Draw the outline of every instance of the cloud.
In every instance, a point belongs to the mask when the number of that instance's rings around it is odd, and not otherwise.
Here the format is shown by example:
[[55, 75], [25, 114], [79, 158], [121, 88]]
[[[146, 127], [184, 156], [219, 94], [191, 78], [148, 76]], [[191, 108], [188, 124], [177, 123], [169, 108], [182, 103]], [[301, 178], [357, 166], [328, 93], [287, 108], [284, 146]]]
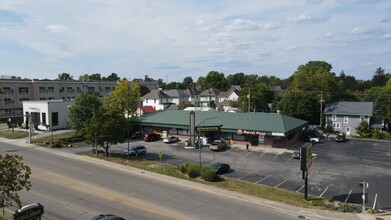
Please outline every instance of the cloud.
[[235, 30], [250, 30], [259, 29], [259, 25], [254, 21], [246, 19], [238, 18], [239, 19], [235, 19], [229, 23], [227, 27], [230, 29]]
[[45, 30], [49, 31], [47, 32], [56, 33], [60, 33], [68, 31], [69, 28], [65, 26], [59, 24], [56, 24], [52, 25], [47, 25], [45, 26]]
[[314, 18], [314, 16], [306, 14], [301, 14], [293, 17], [289, 17], [285, 18], [285, 21], [288, 23], [301, 23], [308, 22], [313, 23], [324, 22], [328, 20], [329, 18], [329, 16], [322, 16], [324, 17], [316, 16]]

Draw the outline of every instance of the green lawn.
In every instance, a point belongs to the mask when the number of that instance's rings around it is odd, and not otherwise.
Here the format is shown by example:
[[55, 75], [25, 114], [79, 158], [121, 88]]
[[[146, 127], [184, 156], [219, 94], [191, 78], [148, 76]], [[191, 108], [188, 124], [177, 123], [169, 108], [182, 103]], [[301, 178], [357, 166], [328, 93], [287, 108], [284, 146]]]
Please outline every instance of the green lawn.
[[7, 130], [0, 130], [0, 137], [6, 138], [9, 139], [20, 139], [28, 137], [28, 131], [24, 131], [16, 130], [12, 131], [11, 129]]

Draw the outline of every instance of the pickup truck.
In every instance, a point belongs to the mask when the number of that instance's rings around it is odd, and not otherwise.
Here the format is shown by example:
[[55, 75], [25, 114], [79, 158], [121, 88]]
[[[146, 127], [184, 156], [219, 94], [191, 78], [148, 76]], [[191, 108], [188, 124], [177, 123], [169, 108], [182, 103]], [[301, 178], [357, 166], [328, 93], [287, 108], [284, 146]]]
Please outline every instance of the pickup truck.
[[214, 140], [212, 144], [211, 142], [209, 149], [210, 147], [210, 150], [217, 151], [221, 150], [227, 147], [227, 143], [226, 145], [225, 141], [221, 140]]

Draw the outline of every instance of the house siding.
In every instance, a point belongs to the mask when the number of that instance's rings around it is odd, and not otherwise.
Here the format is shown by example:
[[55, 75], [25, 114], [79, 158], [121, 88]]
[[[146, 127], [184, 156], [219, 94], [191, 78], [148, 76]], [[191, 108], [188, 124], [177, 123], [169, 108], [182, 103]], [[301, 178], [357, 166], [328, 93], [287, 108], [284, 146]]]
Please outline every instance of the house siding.
[[[350, 128], [350, 135], [358, 134], [356, 129], [361, 121], [361, 116], [353, 115], [336, 115], [336, 120], [332, 120], [333, 116], [331, 115], [327, 115], [326, 118], [326, 124], [332, 127], [334, 131], [342, 132], [346, 134], [348, 134], [348, 133], [347, 129]], [[339, 128], [335, 127], [333, 127], [333, 123], [339, 123]], [[368, 116], [364, 116], [366, 121], [368, 122], [370, 119], [370, 117]], [[348, 117], [348, 121], [346, 124], [344, 121], [344, 117]]]

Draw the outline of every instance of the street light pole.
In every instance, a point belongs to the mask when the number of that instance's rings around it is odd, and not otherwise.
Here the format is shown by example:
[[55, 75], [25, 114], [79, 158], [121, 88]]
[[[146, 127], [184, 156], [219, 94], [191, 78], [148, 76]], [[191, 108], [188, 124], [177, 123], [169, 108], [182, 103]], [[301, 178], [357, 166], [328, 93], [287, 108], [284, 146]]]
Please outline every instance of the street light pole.
[[200, 135], [201, 131], [198, 127], [201, 123], [203, 128], [204, 126], [204, 122], [208, 120], [217, 118], [216, 116], [214, 117], [207, 118], [203, 120], [199, 123], [198, 123], [197, 127], [198, 133], [198, 139], [199, 155], [199, 162], [200, 172], [201, 170], [201, 165], [202, 167], [201, 162], [201, 144]]

